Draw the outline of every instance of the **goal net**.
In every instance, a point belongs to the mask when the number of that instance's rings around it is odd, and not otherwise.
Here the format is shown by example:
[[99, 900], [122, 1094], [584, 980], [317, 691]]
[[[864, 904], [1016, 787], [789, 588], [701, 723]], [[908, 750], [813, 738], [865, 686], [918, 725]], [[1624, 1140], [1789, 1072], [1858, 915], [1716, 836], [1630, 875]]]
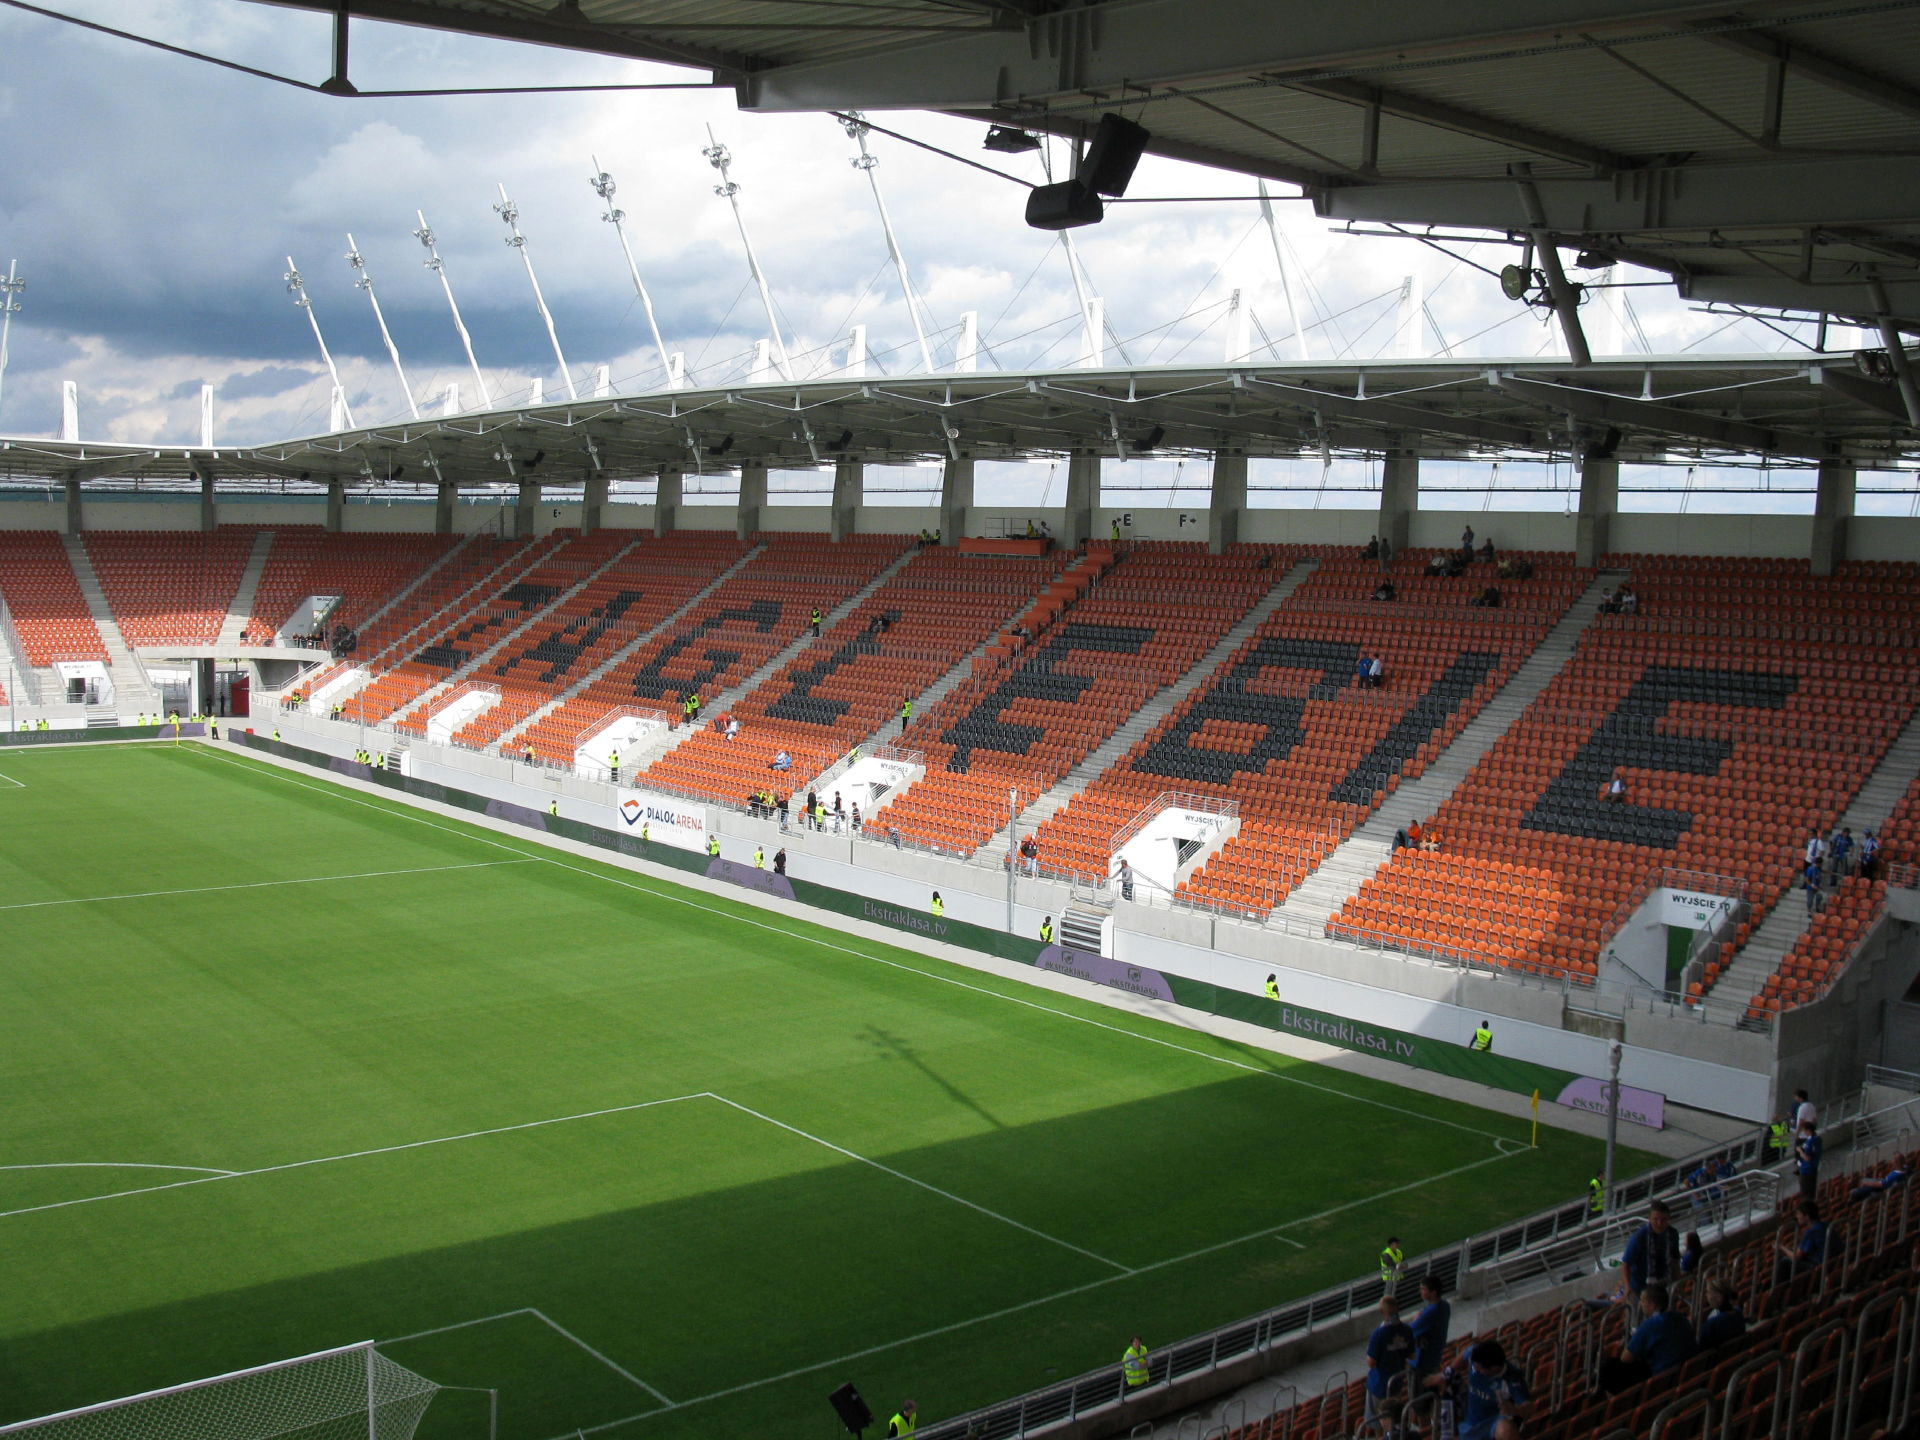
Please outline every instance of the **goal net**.
[[409, 1440], [440, 1386], [377, 1353], [372, 1342], [364, 1342], [0, 1427], [0, 1436], [52, 1440], [310, 1440]]

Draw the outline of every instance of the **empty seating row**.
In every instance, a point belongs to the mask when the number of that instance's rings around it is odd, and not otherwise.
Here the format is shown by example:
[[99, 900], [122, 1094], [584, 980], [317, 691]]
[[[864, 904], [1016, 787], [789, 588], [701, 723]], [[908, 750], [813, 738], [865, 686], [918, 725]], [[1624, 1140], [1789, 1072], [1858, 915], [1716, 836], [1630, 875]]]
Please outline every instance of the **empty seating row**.
[[328, 625], [343, 624], [355, 629], [419, 576], [438, 563], [459, 540], [457, 536], [414, 533], [366, 533], [330, 532], [315, 526], [278, 526], [250, 608], [245, 634], [252, 643], [269, 643], [306, 598], [317, 595], [340, 595], [341, 602], [328, 617]]
[[213, 531], [88, 531], [82, 539], [112, 615], [129, 645], [138, 648], [173, 643], [207, 646], [217, 639], [231, 607], [256, 539], [258, 526], [226, 526]]
[[28, 664], [38, 668], [64, 660], [106, 660], [106, 651], [59, 535], [49, 531], [0, 531], [0, 598], [4, 598]]

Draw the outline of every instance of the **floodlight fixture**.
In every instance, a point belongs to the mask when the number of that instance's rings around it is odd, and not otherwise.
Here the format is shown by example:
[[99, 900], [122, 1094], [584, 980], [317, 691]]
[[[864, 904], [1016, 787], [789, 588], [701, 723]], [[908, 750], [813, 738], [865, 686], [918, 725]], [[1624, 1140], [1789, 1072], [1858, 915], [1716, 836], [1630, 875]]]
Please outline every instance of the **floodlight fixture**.
[[1576, 268], [1585, 269], [1610, 269], [1617, 263], [1615, 257], [1600, 251], [1588, 250], [1579, 252], [1575, 261]]
[[1042, 142], [1038, 136], [1016, 126], [990, 126], [986, 134], [983, 148], [989, 151], [1007, 154], [1029, 153], [1041, 149]]

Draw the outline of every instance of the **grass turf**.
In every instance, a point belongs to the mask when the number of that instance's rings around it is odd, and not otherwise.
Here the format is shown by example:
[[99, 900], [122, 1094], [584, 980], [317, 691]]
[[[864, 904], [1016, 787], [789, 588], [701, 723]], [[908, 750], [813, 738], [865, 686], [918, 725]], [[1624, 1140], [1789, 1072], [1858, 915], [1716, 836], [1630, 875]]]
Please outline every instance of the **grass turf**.
[[[1, 753], [0, 882], [0, 1077], [10, 1101], [0, 1113], [0, 1421], [364, 1339], [441, 1383], [500, 1388], [502, 1436], [535, 1440], [598, 1426], [625, 1440], [830, 1427], [824, 1393], [851, 1378], [884, 1414], [909, 1393], [932, 1419], [1116, 1358], [1134, 1330], [1159, 1343], [1365, 1271], [1388, 1232], [1423, 1250], [1576, 1193], [1597, 1159], [1597, 1143], [1548, 1129], [1529, 1151], [1523, 1122], [1018, 985], [787, 915], [770, 914], [190, 743]], [[480, 1435], [475, 1397], [446, 1394], [422, 1433]]]

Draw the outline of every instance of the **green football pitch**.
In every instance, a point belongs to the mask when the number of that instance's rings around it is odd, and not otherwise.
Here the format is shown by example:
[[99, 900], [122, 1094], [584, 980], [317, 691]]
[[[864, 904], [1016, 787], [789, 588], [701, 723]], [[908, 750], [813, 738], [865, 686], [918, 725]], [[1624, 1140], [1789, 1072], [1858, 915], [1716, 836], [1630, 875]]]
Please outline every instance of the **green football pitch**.
[[[819, 924], [705, 894], [190, 742], [0, 751], [0, 1420], [13, 1420], [365, 1339], [439, 1383], [499, 1389], [501, 1435], [520, 1440], [599, 1432], [622, 1439], [834, 1433], [826, 1392], [852, 1379], [883, 1415], [908, 1394], [932, 1420], [1116, 1359], [1135, 1330], [1160, 1343], [1365, 1272], [1389, 1232], [1418, 1252], [1577, 1194], [1598, 1157], [1596, 1142], [1501, 1116], [1004, 980]], [[438, 1398], [422, 1434], [483, 1436], [475, 1396]]]

